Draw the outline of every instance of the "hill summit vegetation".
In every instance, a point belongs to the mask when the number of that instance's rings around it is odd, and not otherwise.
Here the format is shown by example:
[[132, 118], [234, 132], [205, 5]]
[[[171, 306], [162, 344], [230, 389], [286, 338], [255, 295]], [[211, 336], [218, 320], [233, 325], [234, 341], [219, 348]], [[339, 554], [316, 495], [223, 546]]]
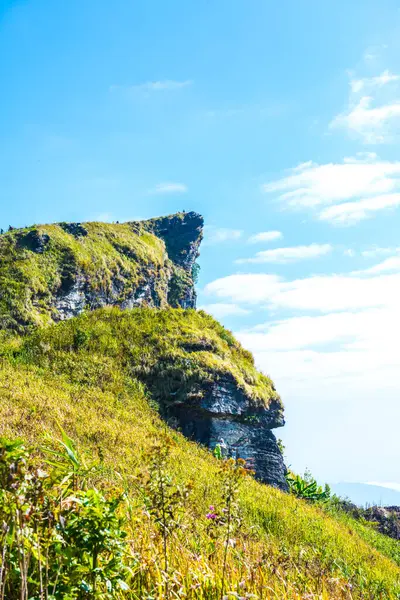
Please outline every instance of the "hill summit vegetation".
[[202, 238], [203, 220], [201, 216], [191, 212], [138, 222], [118, 223], [63, 223], [48, 225], [40, 225], [19, 229], [12, 228], [0, 236], [0, 328], [22, 331], [75, 316], [84, 310], [90, 310], [109, 305], [116, 305], [126, 309], [138, 306], [149, 306], [160, 307], [170, 306], [187, 308], [195, 306], [195, 295], [193, 282], [199, 245]]
[[[400, 599], [400, 554], [398, 542], [380, 534], [369, 524], [339, 510], [327, 491], [289, 475], [300, 498], [256, 481], [248, 463], [219, 455], [183, 436], [171, 415], [177, 405], [201, 407], [211, 385], [229, 380], [253, 412], [271, 410], [278, 420], [283, 405], [270, 378], [256, 370], [251, 354], [240, 346], [231, 333], [204, 312], [183, 308], [144, 306], [123, 310], [117, 306], [87, 310], [60, 323], [45, 319], [21, 328], [7, 325], [7, 304], [2, 304], [4, 316], [0, 350], [0, 596], [1, 600], [58, 600], [196, 598], [201, 600], [260, 599]], [[13, 280], [13, 270], [2, 263], [3, 275]], [[35, 286], [26, 273], [23, 286]]]

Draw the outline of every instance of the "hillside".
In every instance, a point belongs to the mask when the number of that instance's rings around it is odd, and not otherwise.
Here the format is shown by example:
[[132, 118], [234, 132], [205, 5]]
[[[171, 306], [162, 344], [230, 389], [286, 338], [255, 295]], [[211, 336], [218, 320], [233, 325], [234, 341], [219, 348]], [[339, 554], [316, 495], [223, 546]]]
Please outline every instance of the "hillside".
[[[120, 306], [107, 306], [64, 319], [54, 318], [53, 285], [48, 283], [44, 304], [39, 307], [31, 301], [45, 280], [30, 281], [28, 271], [20, 282], [24, 261], [20, 257], [14, 272], [11, 261], [2, 261], [3, 275], [16, 287], [23, 284], [25, 321], [19, 321], [21, 307], [10, 294], [3, 306], [3, 330], [0, 334], [0, 434], [3, 438], [0, 454], [0, 474], [6, 490], [0, 508], [2, 520], [10, 518], [9, 508], [17, 476], [25, 477], [16, 502], [25, 494], [19, 530], [31, 535], [30, 564], [20, 561], [5, 590], [5, 598], [59, 599], [120, 598], [126, 599], [187, 598], [334, 599], [400, 599], [400, 554], [398, 544], [348, 515], [316, 507], [285, 493], [285, 466], [272, 429], [283, 425], [283, 405], [271, 379], [255, 369], [253, 358], [227, 330], [205, 312], [168, 306], [168, 294], [163, 296], [162, 309], [151, 305], [122, 310]], [[148, 236], [154, 246], [163, 250], [165, 269], [181, 268], [188, 274], [197, 253], [191, 234], [178, 246], [170, 228], [152, 220], [131, 240]], [[24, 570], [42, 564], [36, 529], [31, 522], [44, 531], [42, 541], [54, 534], [54, 544], [45, 548], [54, 554], [44, 570], [57, 566], [49, 595], [39, 593], [45, 576], [41, 569], [28, 577], [25, 597], [16, 592]], [[214, 448], [222, 436], [233, 454], [245, 459], [260, 481], [217, 458], [205, 447]], [[92, 555], [89, 523], [104, 543], [103, 553]], [[3, 440], [21, 439], [32, 454], [15, 458], [19, 448]], [[4, 553], [14, 539], [4, 526], [0, 533]], [[25, 260], [30, 268], [44, 259], [45, 252], [32, 257], [29, 250]], [[26, 231], [7, 234], [2, 242], [13, 245]], [[91, 255], [102, 253], [92, 232]], [[120, 232], [133, 227], [130, 223], [105, 230]], [[45, 226], [63, 237], [62, 226]], [[77, 559], [77, 542], [87, 545]], [[167, 526], [162, 519], [163, 510], [169, 515]], [[80, 266], [81, 272], [89, 273], [89, 266]], [[49, 259], [51, 268], [62, 263]], [[74, 525], [72, 538], [67, 534]]]
[[[160, 386], [153, 380], [157, 394], [149, 397], [143, 382], [152, 369], [151, 347], [158, 344], [157, 354], [164, 344], [179, 355], [183, 338], [192, 341], [200, 324], [201, 339], [212, 339], [226, 349], [225, 361], [217, 369], [230, 370], [244, 388], [249, 385], [249, 395], [257, 406], [268, 401], [267, 394], [272, 390], [269, 380], [255, 373], [246, 353], [235, 342], [230, 355], [220, 334], [228, 336], [211, 318], [189, 311], [154, 312], [150, 309], [121, 312], [117, 309], [104, 309], [51, 327], [23, 339], [14, 337], [3, 344], [0, 375], [0, 418], [2, 434], [10, 438], [21, 436], [38, 448], [46, 431], [59, 436], [57, 422], [78, 442], [79, 448], [89, 456], [100, 455], [106, 468], [101, 476], [101, 486], [120, 485], [120, 478], [132, 481], [147, 469], [151, 461], [152, 446], [165, 435], [165, 426], [158, 413], [160, 398], [165, 396], [164, 373], [160, 373]], [[240, 500], [245, 520], [229, 559], [230, 590], [244, 580], [243, 592], [260, 594], [260, 587], [272, 589], [282, 598], [307, 598], [306, 593], [333, 598], [396, 598], [400, 591], [400, 568], [360, 539], [348, 522], [342, 523], [303, 502], [270, 487], [259, 484], [250, 478], [241, 487]], [[188, 597], [217, 597], [211, 594], [189, 592], [195, 579], [200, 582], [200, 589], [218, 586], [218, 557], [210, 554], [206, 515], [209, 505], [219, 506], [222, 502], [217, 460], [208, 452], [177, 433], [170, 433], [173, 443], [168, 470], [179, 484], [191, 482], [192, 489], [189, 502], [185, 503], [184, 512], [187, 527], [171, 557], [179, 582]], [[200, 351], [199, 362], [179, 375], [188, 386], [214, 368], [218, 358]], [[148, 564], [149, 586], [157, 586], [160, 563]], [[136, 545], [147, 535], [146, 530], [136, 529]], [[165, 338], [160, 336], [160, 324], [163, 332], [170, 317], [172, 322]], [[143, 549], [143, 560], [148, 561], [147, 553], [156, 549]], [[137, 326], [143, 319], [146, 323], [139, 332]], [[250, 384], [245, 382], [244, 377], [254, 379]], [[141, 345], [145, 337], [148, 346]]]

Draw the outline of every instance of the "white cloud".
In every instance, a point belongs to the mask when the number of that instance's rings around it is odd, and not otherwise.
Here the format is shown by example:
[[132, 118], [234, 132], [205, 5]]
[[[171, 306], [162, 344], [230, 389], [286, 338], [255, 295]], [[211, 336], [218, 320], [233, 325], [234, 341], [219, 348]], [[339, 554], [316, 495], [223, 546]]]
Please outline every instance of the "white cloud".
[[282, 232], [274, 230], [269, 231], [261, 232], [260, 232], [251, 236], [248, 238], [248, 242], [251, 243], [268, 242], [276, 240], [281, 239], [283, 236]]
[[389, 121], [400, 119], [400, 102], [395, 102], [381, 106], [373, 106], [374, 99], [370, 96], [363, 96], [356, 105], [351, 108], [349, 112], [340, 115], [335, 118], [331, 125], [333, 127], [343, 127], [347, 128], [352, 132], [361, 135], [366, 143], [371, 144], [384, 143], [391, 135], [389, 127]]
[[285, 247], [262, 251], [256, 253], [255, 257], [244, 259], [239, 259], [234, 262], [241, 264], [246, 263], [286, 263], [295, 262], [301, 260], [315, 258], [327, 254], [332, 251], [332, 246], [329, 244], [314, 244], [316, 243], [306, 246]]
[[185, 193], [188, 191], [188, 187], [185, 184], [177, 182], [163, 182], [165, 183], [160, 183], [155, 186], [149, 193], [156, 194], [168, 194]]
[[264, 185], [263, 190], [268, 193], [277, 192], [283, 192], [280, 196], [280, 200], [293, 207], [314, 207], [323, 204], [331, 204], [357, 198], [361, 196], [371, 196], [393, 191], [400, 188], [400, 162], [378, 161], [375, 155], [367, 155], [367, 161], [364, 156], [344, 159], [342, 163], [329, 163], [320, 165], [312, 162], [302, 163], [290, 170], [287, 176]]
[[400, 130], [400, 112], [399, 87], [396, 83], [400, 81], [400, 76], [393, 74], [386, 70], [381, 75], [368, 78], [350, 79], [350, 96], [346, 110], [334, 118], [330, 124], [330, 128], [346, 128], [350, 133], [359, 137], [367, 144], [383, 143], [392, 139], [393, 135]]
[[362, 256], [367, 258], [380, 256], [383, 255], [392, 254], [396, 252], [396, 248], [384, 247], [379, 247], [375, 246], [375, 247], [365, 250], [361, 252]]
[[168, 91], [172, 91], [184, 88], [192, 85], [194, 81], [190, 80], [160, 80], [156, 81], [149, 81], [134, 85], [128, 86], [111, 85], [110, 90], [112, 92], [120, 91], [121, 90], [127, 92], [143, 92], [147, 93]]
[[380, 263], [372, 267], [360, 272], [363, 274], [371, 274], [388, 272], [395, 271], [400, 271], [400, 255], [396, 256], [393, 256], [386, 259]]
[[343, 251], [343, 255], [351, 258], [355, 256], [355, 251], [352, 249], [346, 249]]
[[348, 274], [339, 274], [312, 276], [301, 279], [287, 280], [276, 275], [264, 274], [237, 274], [218, 279], [208, 284], [204, 290], [208, 294], [240, 304], [257, 304], [275, 309], [288, 309], [302, 311], [315, 311], [320, 313], [392, 306], [398, 307], [400, 300], [400, 273], [376, 275], [365, 277], [364, 272], [360, 275]]
[[387, 385], [398, 389], [400, 362], [398, 343], [400, 336], [400, 320], [397, 315], [400, 301], [400, 270], [395, 273], [389, 274], [364, 271], [359, 274], [337, 274], [307, 277], [302, 279], [288, 280], [271, 274], [238, 274], [215, 280], [206, 286], [205, 292], [218, 298], [246, 307], [256, 305], [274, 314], [278, 311], [296, 311], [298, 315], [273, 320], [256, 326], [249, 330], [235, 332], [243, 345], [254, 352], [258, 365], [289, 390], [291, 380], [296, 387], [302, 385], [311, 392], [317, 386], [325, 387], [335, 381], [345, 381], [348, 392], [350, 383], [357, 389], [371, 390], [371, 386]]
[[294, 317], [261, 325], [249, 331], [241, 331], [234, 333], [244, 346], [254, 353], [258, 365], [278, 380], [285, 380], [285, 387], [291, 381], [310, 390], [339, 382], [344, 382], [348, 391], [347, 382], [351, 381], [359, 390], [371, 383], [379, 389], [385, 384], [398, 387], [398, 374], [400, 367], [400, 355], [398, 351], [398, 341], [400, 334], [400, 323], [396, 306], [375, 309], [357, 310], [310, 316]]
[[211, 226], [206, 226], [204, 230], [204, 245], [212, 245], [229, 241], [237, 240], [242, 237], [243, 231], [241, 230], [226, 228], [218, 228]]
[[[254, 353], [257, 366], [273, 378], [286, 406], [287, 427], [282, 433], [286, 439], [289, 459], [297, 470], [304, 469], [307, 464], [315, 472], [326, 473], [326, 465], [333, 453], [340, 454], [337, 478], [354, 477], [354, 468], [364, 480], [380, 478], [390, 482], [390, 467], [382, 474], [382, 459], [374, 461], [374, 453], [369, 451], [377, 437], [388, 458], [400, 451], [395, 429], [400, 415], [398, 408], [400, 357], [398, 342], [400, 338], [400, 320], [397, 313], [400, 300], [400, 273], [369, 273], [365, 271], [360, 274], [331, 274], [290, 279], [271, 274], [237, 274], [215, 280], [206, 287], [205, 292], [221, 301], [239, 305], [244, 308], [265, 310], [265, 316], [260, 324], [250, 329], [234, 332], [242, 344]], [[302, 428], [310, 426], [310, 421], [318, 431], [322, 422], [329, 423], [329, 431], [322, 429], [320, 443], [325, 450], [318, 456], [304, 449], [304, 438], [297, 432]], [[347, 468], [346, 457], [353, 449], [355, 435], [362, 450], [357, 457], [358, 463]], [[381, 426], [377, 426], [375, 417], [377, 413], [392, 417]]]
[[[235, 332], [236, 337], [255, 355], [257, 366], [265, 372], [270, 374], [276, 382], [280, 382], [278, 389], [292, 390], [293, 399], [300, 396], [302, 388], [307, 391], [306, 396], [317, 396], [318, 392], [322, 403], [325, 398], [325, 394], [332, 395], [336, 391], [338, 402], [343, 396], [349, 399], [359, 398], [375, 389], [377, 397], [389, 386], [398, 393], [398, 374], [400, 366], [400, 359], [396, 349], [396, 344], [394, 338], [384, 340], [386, 346], [363, 350], [341, 348], [334, 350], [327, 351], [308, 349], [278, 351], [257, 349], [249, 337], [244, 338], [240, 333]], [[375, 342], [371, 339], [371, 346]]]
[[[362, 351], [380, 348], [389, 343], [392, 349], [395, 339], [400, 333], [400, 322], [396, 315], [396, 307], [336, 312], [323, 315], [294, 317], [257, 326], [250, 330], [239, 333], [242, 342], [247, 346], [251, 346], [254, 351], [271, 351], [311, 349], [320, 346], [325, 346], [334, 342], [342, 349], [357, 351]], [[395, 359], [400, 361], [400, 356]]]
[[350, 80], [350, 85], [351, 91], [357, 93], [365, 89], [369, 91], [373, 88], [378, 87], [378, 88], [392, 82], [399, 81], [400, 76], [392, 74], [386, 69], [381, 75], [369, 78], [353, 79]]
[[371, 217], [372, 213], [389, 208], [394, 208], [400, 205], [400, 193], [394, 194], [387, 194], [336, 205], [324, 209], [319, 215], [320, 220], [326, 220], [333, 224], [346, 225], [350, 225], [357, 222]]
[[203, 310], [213, 315], [216, 319], [222, 318], [228, 316], [237, 316], [249, 314], [250, 311], [239, 306], [240, 305], [229, 303], [212, 303], [210, 304], [206, 304], [198, 307], [199, 310]]
[[[345, 158], [342, 162], [321, 164], [310, 162], [302, 163], [288, 171], [284, 177], [264, 184], [263, 189], [266, 193], [278, 193], [278, 199], [282, 204], [291, 208], [305, 208], [315, 211], [319, 219], [330, 221], [335, 224], [351, 224], [371, 216], [377, 211], [396, 206], [400, 203], [400, 162], [380, 160], [374, 153], [362, 153], [355, 157]], [[330, 209], [321, 209], [322, 205], [332, 205]]]

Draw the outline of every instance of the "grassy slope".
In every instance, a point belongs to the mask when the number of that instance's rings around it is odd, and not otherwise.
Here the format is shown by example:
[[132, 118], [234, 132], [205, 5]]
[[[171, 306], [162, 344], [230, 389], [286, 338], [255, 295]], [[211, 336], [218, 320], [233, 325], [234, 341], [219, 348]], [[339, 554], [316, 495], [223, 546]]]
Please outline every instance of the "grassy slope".
[[[132, 287], [145, 280], [150, 275], [156, 273], [158, 282], [165, 285], [166, 277], [162, 272], [166, 262], [165, 245], [161, 240], [136, 224], [110, 224], [93, 222], [83, 224], [87, 231], [87, 235], [76, 237], [64, 231], [60, 225], [43, 225], [12, 231], [0, 236], [0, 328], [9, 328], [20, 329], [20, 325], [45, 325], [51, 322], [54, 296], [63, 284], [68, 284], [68, 280], [79, 271], [84, 275], [90, 290], [108, 292], [113, 278], [129, 283]], [[30, 251], [32, 233], [39, 236], [49, 236], [43, 252]], [[129, 293], [129, 285], [124, 290], [125, 294]]]
[[[228, 332], [206, 315], [192, 311], [171, 311], [139, 310], [122, 313], [115, 309], [106, 309], [45, 329], [27, 340], [11, 339], [3, 342], [0, 375], [0, 413], [1, 433], [10, 436], [22, 436], [35, 444], [39, 443], [44, 432], [57, 430], [57, 420], [89, 455], [102, 453], [106, 467], [102, 485], [114, 485], [118, 479], [113, 472], [116, 468], [127, 481], [145, 471], [153, 442], [165, 433], [166, 427], [152, 408], [143, 385], [135, 378], [139, 370], [151, 369], [155, 359], [172, 354], [188, 361], [188, 373], [204, 376], [212, 369], [229, 371], [254, 399], [265, 401], [275, 394], [270, 380], [257, 374], [248, 353], [237, 344]], [[330, 517], [319, 509], [250, 479], [242, 486], [240, 500], [245, 516], [245, 524], [228, 556], [229, 589], [252, 592], [263, 598], [400, 598], [400, 570], [393, 560], [384, 557], [382, 552], [396, 559], [395, 549], [386, 545], [385, 538], [376, 533], [364, 532], [350, 520], [343, 521]], [[179, 482], [193, 481], [193, 490], [186, 511], [188, 525], [183, 539], [177, 540], [171, 550], [171, 559], [176, 572], [177, 586], [186, 591], [187, 597], [207, 598], [203, 590], [219, 581], [222, 548], [211, 551], [204, 516], [210, 504], [221, 505], [221, 490], [217, 461], [204, 449], [186, 440], [179, 433], [170, 433], [174, 441], [170, 466], [171, 475]], [[132, 545], [139, 547], [151, 585], [160, 577], [158, 550], [145, 517], [136, 524]], [[199, 351], [186, 356], [182, 343], [204, 340], [213, 351]]]

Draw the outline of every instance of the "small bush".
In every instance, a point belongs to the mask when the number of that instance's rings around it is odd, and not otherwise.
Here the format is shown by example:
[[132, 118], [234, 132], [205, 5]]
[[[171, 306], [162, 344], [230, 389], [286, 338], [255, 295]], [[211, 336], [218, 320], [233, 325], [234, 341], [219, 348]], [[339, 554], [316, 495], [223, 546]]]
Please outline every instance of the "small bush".
[[286, 479], [289, 485], [290, 492], [299, 498], [301, 498], [311, 502], [327, 502], [330, 498], [331, 494], [329, 486], [326, 483], [324, 487], [320, 486], [307, 470], [303, 477], [289, 471]]

